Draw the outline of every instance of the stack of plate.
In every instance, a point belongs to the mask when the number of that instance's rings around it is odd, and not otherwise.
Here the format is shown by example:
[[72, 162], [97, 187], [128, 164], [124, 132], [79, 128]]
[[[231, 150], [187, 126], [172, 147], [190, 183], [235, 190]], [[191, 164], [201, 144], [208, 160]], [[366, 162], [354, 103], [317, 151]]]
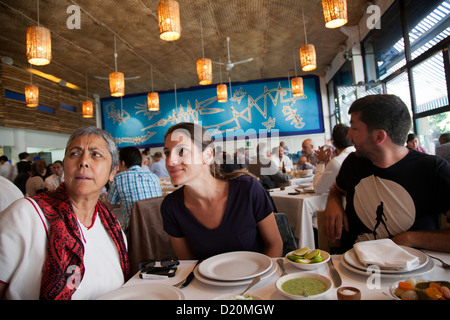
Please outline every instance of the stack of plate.
[[237, 251], [217, 255], [209, 258], [200, 263], [194, 271], [195, 277], [200, 281], [207, 284], [218, 286], [236, 286], [248, 284], [257, 276], [261, 277], [261, 280], [268, 278], [275, 273], [277, 267], [269, 257], [260, 253], [243, 251]]
[[[420, 262], [412, 270], [398, 269], [388, 268], [390, 269], [379, 268], [379, 272], [381, 277], [388, 278], [408, 277], [413, 277], [424, 274], [430, 272], [434, 268], [434, 264], [433, 260], [428, 258], [424, 253], [416, 249], [404, 246], [399, 246], [409, 253], [418, 257]], [[359, 260], [356, 252], [354, 249], [350, 249], [350, 250], [346, 252], [341, 260], [342, 265], [349, 270], [359, 274], [369, 276], [373, 275], [372, 269], [368, 269], [368, 267]]]

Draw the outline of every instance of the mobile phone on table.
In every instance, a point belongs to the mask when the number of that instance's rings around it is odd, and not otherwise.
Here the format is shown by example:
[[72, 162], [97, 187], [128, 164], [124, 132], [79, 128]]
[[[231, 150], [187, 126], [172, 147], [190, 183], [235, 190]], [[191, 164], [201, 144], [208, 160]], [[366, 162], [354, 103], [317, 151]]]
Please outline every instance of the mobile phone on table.
[[139, 276], [142, 279], [162, 279], [175, 276], [175, 274], [177, 270], [177, 265], [173, 266], [170, 266], [152, 267], [141, 269]]

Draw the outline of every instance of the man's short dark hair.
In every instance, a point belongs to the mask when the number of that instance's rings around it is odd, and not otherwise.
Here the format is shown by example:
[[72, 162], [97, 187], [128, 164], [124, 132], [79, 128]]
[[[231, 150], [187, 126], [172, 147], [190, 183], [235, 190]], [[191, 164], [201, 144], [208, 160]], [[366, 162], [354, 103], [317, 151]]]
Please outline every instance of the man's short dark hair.
[[367, 125], [369, 132], [379, 129], [384, 130], [393, 142], [397, 145], [403, 146], [406, 140], [407, 135], [411, 127], [411, 117], [408, 109], [403, 101], [397, 95], [382, 94], [377, 95], [370, 95], [359, 99], [353, 102], [348, 112], [349, 114], [357, 112], [361, 113], [360, 119]]
[[29, 153], [25, 152], [23, 152], [18, 155], [20, 160], [25, 159], [28, 157], [29, 157]]
[[141, 153], [138, 148], [131, 146], [129, 147], [125, 147], [119, 150], [119, 159], [120, 161], [124, 161], [126, 167], [129, 168], [135, 165], [137, 165], [141, 166], [142, 162], [142, 157]]
[[351, 139], [346, 137], [349, 129], [349, 127], [343, 124], [336, 124], [333, 129], [332, 136], [333, 142], [336, 148], [341, 150], [351, 146], [353, 145]]

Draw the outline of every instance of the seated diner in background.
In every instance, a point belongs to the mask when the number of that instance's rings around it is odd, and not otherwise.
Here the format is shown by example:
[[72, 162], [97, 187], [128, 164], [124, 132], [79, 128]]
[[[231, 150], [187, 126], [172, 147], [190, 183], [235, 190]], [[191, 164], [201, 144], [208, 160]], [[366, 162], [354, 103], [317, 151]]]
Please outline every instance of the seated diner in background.
[[439, 141], [440, 145], [439, 146], [436, 150], [436, 155], [450, 162], [450, 133], [444, 133], [439, 136]]
[[26, 185], [26, 196], [33, 196], [42, 192], [47, 191], [47, 185], [44, 178], [46, 174], [47, 170], [46, 162], [43, 160], [37, 160], [32, 163], [31, 168], [31, 176], [27, 180]]
[[113, 138], [106, 132], [95, 127], [83, 127], [76, 130], [67, 141], [64, 160], [64, 170], [65, 182], [60, 185], [57, 190], [39, 194], [30, 198], [19, 199], [7, 208], [0, 216], [0, 298], [28, 300], [40, 299], [49, 300], [94, 299], [112, 290], [119, 288], [128, 279], [129, 265], [125, 240], [119, 224], [115, 217], [99, 199], [102, 187], [114, 177], [118, 162], [117, 148]]
[[302, 150], [301, 155], [297, 163], [298, 167], [298, 169], [303, 170], [313, 169], [314, 174], [316, 170], [316, 166], [319, 161], [316, 154], [315, 153], [314, 146], [312, 140], [313, 139], [305, 139], [302, 144]]
[[257, 146], [256, 150], [258, 155], [251, 159], [248, 169], [250, 173], [259, 178], [259, 180], [265, 189], [271, 189], [281, 187], [289, 184], [290, 175], [284, 173], [278, 168], [277, 164], [272, 161], [265, 142], [260, 142]]
[[406, 147], [425, 153], [427, 153], [426, 149], [422, 147], [419, 145], [419, 141], [417, 135], [413, 133], [409, 133], [406, 140]]
[[[340, 239], [343, 250], [350, 249], [355, 242], [386, 238], [390, 238], [399, 245], [445, 252], [450, 252], [450, 229], [440, 229], [441, 214], [450, 217], [450, 203], [447, 198], [450, 193], [450, 164], [438, 157], [407, 148], [404, 142], [411, 127], [411, 119], [408, 109], [399, 97], [392, 95], [370, 95], [355, 101], [350, 107], [351, 125], [348, 135], [357, 151], [349, 155], [343, 163], [334, 185], [330, 191], [324, 216], [323, 230], [330, 240]], [[344, 211], [341, 199], [346, 196], [346, 207]]]
[[351, 139], [347, 138], [349, 127], [343, 124], [338, 124], [333, 128], [332, 137], [333, 146], [337, 149], [335, 149], [336, 156], [333, 156], [332, 148], [325, 149], [325, 146], [320, 146], [316, 153], [319, 161], [316, 167], [316, 172], [313, 180], [313, 184], [316, 194], [321, 194], [328, 193], [330, 188], [334, 183], [337, 175], [343, 162], [350, 153], [356, 151], [352, 144]]
[[165, 137], [166, 157], [166, 165], [173, 185], [183, 185], [178, 189], [165, 197], [161, 206], [164, 229], [169, 235], [174, 249], [179, 259], [185, 260], [196, 259], [205, 259], [214, 255], [232, 251], [253, 251], [263, 253], [271, 257], [281, 257], [283, 244], [276, 222], [271, 203], [266, 192], [259, 182], [246, 171], [236, 171], [228, 175], [216, 171], [219, 166], [214, 163], [214, 146], [212, 136], [201, 126], [191, 123], [180, 123], [170, 128]]

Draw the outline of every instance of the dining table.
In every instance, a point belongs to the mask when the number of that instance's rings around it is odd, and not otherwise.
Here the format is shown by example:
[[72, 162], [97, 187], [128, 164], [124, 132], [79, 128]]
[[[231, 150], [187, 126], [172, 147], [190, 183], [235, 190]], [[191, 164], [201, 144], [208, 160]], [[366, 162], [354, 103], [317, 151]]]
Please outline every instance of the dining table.
[[314, 175], [310, 175], [308, 176], [304, 176], [294, 177], [290, 179], [289, 178], [288, 184], [289, 186], [293, 186], [302, 185], [303, 184], [312, 182], [314, 178]]
[[[344, 264], [344, 254], [330, 256], [342, 280], [341, 287], [351, 287], [359, 289], [361, 293], [361, 300], [396, 300], [390, 289], [395, 283], [409, 278], [439, 281], [450, 281], [450, 269], [445, 269], [440, 262], [432, 258], [428, 258], [426, 268], [417, 274], [399, 273], [384, 275], [372, 271], [362, 272], [356, 272]], [[175, 276], [158, 279], [140, 279], [138, 272], [118, 290], [136, 290], [143, 285], [147, 286], [158, 285], [174, 286], [184, 280], [195, 269], [194, 276], [191, 281], [186, 287], [179, 289], [182, 293], [182, 300], [216, 300], [227, 295], [238, 294], [246, 288], [247, 284], [232, 286], [225, 284], [207, 283], [198, 276], [198, 266], [196, 260], [181, 260], [177, 270]], [[328, 263], [312, 271], [305, 271], [300, 269], [288, 262], [286, 257], [272, 258], [274, 269], [269, 276], [265, 277], [247, 292], [257, 300], [292, 300], [279, 292], [275, 286], [282, 273], [280, 266], [275, 262], [279, 259], [283, 259], [286, 274], [315, 272], [331, 279]], [[425, 250], [421, 251], [450, 263], [450, 254]], [[337, 293], [338, 287], [333, 285], [331, 290], [325, 295], [319, 300], [338, 300]]]
[[[316, 248], [314, 233], [314, 228], [317, 228], [317, 210], [325, 210], [328, 194], [317, 195], [312, 188], [312, 184], [303, 184], [303, 185], [289, 186], [282, 188], [278, 188], [269, 190], [269, 194], [273, 200], [278, 212], [286, 214], [287, 217], [294, 236], [298, 242], [298, 248], [307, 247], [311, 249]], [[304, 190], [306, 191], [296, 193], [296, 190]], [[304, 185], [305, 189], [301, 189]]]

